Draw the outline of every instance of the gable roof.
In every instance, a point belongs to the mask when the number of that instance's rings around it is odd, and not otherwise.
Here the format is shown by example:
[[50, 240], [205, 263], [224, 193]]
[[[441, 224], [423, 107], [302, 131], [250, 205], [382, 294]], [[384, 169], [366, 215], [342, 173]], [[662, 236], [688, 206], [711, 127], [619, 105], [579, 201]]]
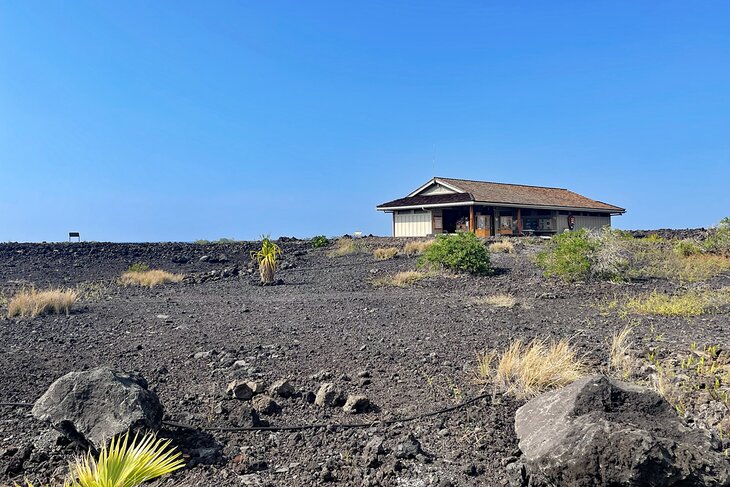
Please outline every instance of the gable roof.
[[[512, 184], [449, 178], [435, 177], [408, 196], [379, 205], [377, 209], [381, 210], [408, 207], [415, 207], [437, 205], [446, 207], [450, 203], [463, 203], [468, 201], [481, 204], [559, 209], [574, 209], [598, 211], [614, 213], [624, 213], [625, 209], [586, 197], [563, 188], [559, 188]], [[455, 192], [449, 193], [425, 196], [419, 194], [434, 184], [439, 184]]]

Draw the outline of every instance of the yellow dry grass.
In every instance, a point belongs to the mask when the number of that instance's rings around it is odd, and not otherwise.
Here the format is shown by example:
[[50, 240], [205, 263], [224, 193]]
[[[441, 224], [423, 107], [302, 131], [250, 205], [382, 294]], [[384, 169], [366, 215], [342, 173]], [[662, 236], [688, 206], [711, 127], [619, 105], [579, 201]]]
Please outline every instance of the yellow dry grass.
[[719, 255], [704, 253], [685, 256], [674, 253], [664, 253], [661, 259], [656, 259], [657, 261], [649, 266], [647, 273], [652, 276], [669, 278], [689, 282], [698, 282], [703, 281], [730, 270], [730, 258]]
[[654, 291], [646, 295], [635, 297], [629, 300], [626, 305], [627, 310], [634, 313], [648, 315], [689, 317], [696, 316], [711, 312], [713, 309], [730, 303], [730, 287], [717, 290], [698, 290], [676, 295], [665, 294]]
[[354, 239], [348, 238], [342, 238], [337, 241], [337, 243], [335, 247], [329, 254], [330, 257], [339, 257], [356, 253], [359, 249]]
[[609, 361], [609, 370], [613, 373], [619, 374], [622, 379], [628, 379], [632, 374], [634, 367], [634, 362], [630, 354], [630, 342], [629, 337], [633, 328], [629, 326], [625, 326], [622, 330], [613, 333]]
[[38, 291], [35, 289], [20, 290], [10, 300], [8, 304], [8, 316], [34, 317], [40, 315], [54, 313], [58, 314], [62, 313], [69, 314], [72, 307], [78, 298], [78, 293], [73, 290], [51, 289], [53, 290]]
[[423, 254], [429, 247], [433, 244], [434, 240], [427, 240], [425, 241], [415, 241], [406, 243], [404, 247], [403, 251], [406, 256], [411, 257]]
[[495, 242], [489, 245], [489, 251], [493, 253], [515, 253], [515, 248], [513, 243], [505, 240], [503, 241]]
[[397, 247], [388, 247], [384, 248], [378, 248], [373, 251], [374, 257], [378, 260], [388, 260], [394, 258], [398, 254], [399, 250]]
[[403, 271], [392, 275], [374, 279], [372, 282], [376, 287], [385, 286], [399, 287], [403, 288], [409, 286], [425, 277], [425, 273], [417, 271]]
[[522, 398], [535, 396], [545, 391], [565, 386], [585, 375], [587, 368], [576, 350], [567, 340], [549, 341], [534, 339], [528, 343], [518, 340], [512, 342], [510, 346], [500, 354], [494, 351], [477, 355], [477, 374], [480, 381], [493, 383], [499, 388]]
[[175, 274], [161, 270], [148, 270], [139, 272], [129, 271], [123, 273], [120, 279], [121, 284], [125, 286], [138, 286], [151, 288], [165, 283], [174, 282], [179, 282], [185, 277], [180, 274]]
[[512, 308], [518, 303], [515, 297], [509, 294], [496, 294], [492, 295], [480, 297], [473, 300], [473, 303], [479, 305], [484, 305], [496, 307]]

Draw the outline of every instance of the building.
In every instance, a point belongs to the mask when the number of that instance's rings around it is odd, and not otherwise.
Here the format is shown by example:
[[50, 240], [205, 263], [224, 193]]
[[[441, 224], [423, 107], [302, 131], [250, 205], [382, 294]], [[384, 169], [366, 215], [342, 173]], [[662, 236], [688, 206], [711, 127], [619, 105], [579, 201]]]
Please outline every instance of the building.
[[470, 230], [482, 237], [501, 235], [550, 235], [570, 229], [590, 228], [595, 229], [611, 225], [611, 216], [624, 214], [625, 209], [582, 196], [566, 189], [435, 177], [406, 196], [377, 206], [377, 210], [393, 214], [393, 237], [421, 236]]

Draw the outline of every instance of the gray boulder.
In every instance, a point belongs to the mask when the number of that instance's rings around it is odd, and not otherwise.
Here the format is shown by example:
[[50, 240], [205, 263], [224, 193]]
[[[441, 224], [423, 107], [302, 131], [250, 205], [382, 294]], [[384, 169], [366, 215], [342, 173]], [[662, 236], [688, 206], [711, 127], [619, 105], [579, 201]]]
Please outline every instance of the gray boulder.
[[163, 409], [155, 393], [148, 390], [147, 381], [140, 376], [115, 372], [107, 367], [100, 367], [88, 371], [68, 373], [54, 382], [44, 394], [35, 402], [32, 413], [35, 418], [47, 422], [70, 439], [92, 447], [98, 450], [114, 436], [130, 430], [156, 430], [160, 427], [163, 414]]
[[656, 487], [730, 486], [730, 463], [720, 450], [720, 444], [708, 430], [688, 427], [677, 415], [673, 407], [657, 394], [649, 389], [600, 376], [591, 376], [577, 381], [565, 388], [546, 393], [528, 402], [516, 412], [515, 426], [526, 476], [512, 476], [514, 480], [522, 479], [532, 487], [556, 486], [567, 487], [649, 486]]

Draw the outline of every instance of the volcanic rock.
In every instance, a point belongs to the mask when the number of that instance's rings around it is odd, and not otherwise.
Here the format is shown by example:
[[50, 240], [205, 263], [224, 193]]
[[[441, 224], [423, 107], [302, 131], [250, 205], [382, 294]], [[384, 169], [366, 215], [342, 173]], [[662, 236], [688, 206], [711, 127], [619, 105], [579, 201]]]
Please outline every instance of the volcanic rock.
[[[672, 406], [659, 395], [648, 389], [600, 376], [591, 376], [577, 381], [565, 388], [546, 393], [528, 402], [516, 412], [515, 427], [526, 473], [525, 482], [536, 487], [559, 485], [563, 487], [634, 486], [675, 487], [730, 486], [730, 463], [723, 455], [716, 440], [708, 430], [688, 427], [677, 415]], [[515, 473], [519, 472], [519, 465], [511, 467]], [[522, 474], [512, 475], [513, 480], [521, 478]]]
[[315, 398], [315, 405], [322, 407], [331, 407], [341, 404], [341, 392], [331, 383], [323, 383], [320, 387]]
[[343, 407], [344, 411], [352, 414], [365, 412], [370, 406], [370, 402], [366, 396], [362, 395], [349, 395]]
[[98, 449], [114, 436], [130, 430], [150, 429], [155, 430], [159, 428], [163, 414], [163, 409], [156, 395], [148, 389], [147, 381], [140, 376], [115, 372], [107, 367], [101, 367], [86, 371], [69, 373], [56, 380], [36, 402], [32, 410], [33, 417], [48, 422], [56, 429], [72, 440], [79, 441]]
[[269, 391], [272, 395], [277, 396], [284, 398], [291, 397], [295, 392], [294, 388], [289, 381], [285, 379], [281, 379], [272, 384]]
[[248, 382], [238, 380], [234, 380], [228, 384], [227, 389], [227, 393], [236, 399], [245, 400], [250, 400], [253, 396], [253, 391]]
[[254, 397], [252, 401], [252, 405], [254, 410], [261, 414], [266, 415], [270, 415], [275, 414], [280, 411], [280, 406], [269, 396], [265, 394], [261, 394]]

